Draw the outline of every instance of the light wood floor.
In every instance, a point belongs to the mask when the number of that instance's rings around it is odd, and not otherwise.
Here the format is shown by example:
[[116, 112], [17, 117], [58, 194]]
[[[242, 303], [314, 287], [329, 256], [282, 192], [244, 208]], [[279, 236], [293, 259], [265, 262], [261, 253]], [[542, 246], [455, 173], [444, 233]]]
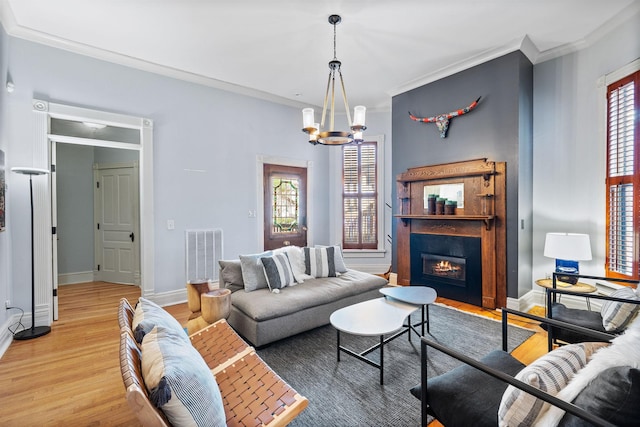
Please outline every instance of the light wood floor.
[[[51, 334], [31, 340], [13, 342], [0, 361], [0, 426], [138, 426], [139, 424], [124, 399], [124, 388], [121, 378], [118, 359], [119, 333], [117, 318], [117, 309], [120, 298], [125, 297], [133, 302], [140, 296], [139, 288], [125, 285], [116, 285], [97, 282], [85, 284], [59, 286], [59, 320], [53, 323]], [[542, 333], [538, 333], [512, 353], [526, 364], [546, 351], [546, 338]], [[453, 301], [438, 300], [464, 310], [499, 319], [500, 312], [482, 309]], [[185, 303], [165, 308], [185, 326], [190, 313]], [[539, 328], [531, 323], [521, 323], [524, 327]]]

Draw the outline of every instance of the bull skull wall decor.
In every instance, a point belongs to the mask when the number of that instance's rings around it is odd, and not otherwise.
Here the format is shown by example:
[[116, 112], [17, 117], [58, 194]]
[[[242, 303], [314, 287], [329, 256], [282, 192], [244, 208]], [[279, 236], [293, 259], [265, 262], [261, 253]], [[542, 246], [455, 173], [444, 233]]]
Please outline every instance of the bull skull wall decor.
[[479, 101], [482, 97], [478, 97], [475, 101], [471, 103], [468, 107], [461, 109], [444, 114], [439, 114], [435, 116], [421, 118], [413, 115], [409, 112], [409, 115], [412, 120], [420, 122], [431, 123], [435, 122], [440, 132], [440, 138], [446, 138], [450, 119], [457, 116], [463, 115], [473, 110], [477, 106]]

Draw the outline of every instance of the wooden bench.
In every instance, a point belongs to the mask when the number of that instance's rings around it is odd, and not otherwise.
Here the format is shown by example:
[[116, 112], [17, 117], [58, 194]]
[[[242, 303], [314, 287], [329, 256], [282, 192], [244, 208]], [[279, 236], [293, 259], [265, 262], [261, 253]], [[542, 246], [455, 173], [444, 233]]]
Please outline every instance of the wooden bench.
[[[307, 407], [309, 401], [297, 392], [273, 371], [243, 339], [223, 319], [191, 335], [190, 340], [211, 370], [218, 384], [222, 396], [227, 426], [285, 426]], [[171, 425], [162, 412], [150, 402], [141, 372], [141, 352], [133, 337], [132, 326], [134, 310], [125, 298], [120, 301], [118, 317], [121, 330], [120, 351], [120, 367], [125, 388], [127, 402], [143, 426], [156, 426], [167, 427]]]

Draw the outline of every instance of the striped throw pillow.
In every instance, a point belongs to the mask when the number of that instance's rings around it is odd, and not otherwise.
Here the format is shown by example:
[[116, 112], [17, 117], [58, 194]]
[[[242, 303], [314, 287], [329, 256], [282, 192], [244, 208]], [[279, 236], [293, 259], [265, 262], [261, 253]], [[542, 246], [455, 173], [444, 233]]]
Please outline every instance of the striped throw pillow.
[[149, 393], [149, 400], [164, 413], [173, 426], [213, 427], [226, 426], [226, 418], [221, 394], [214, 376], [202, 357], [192, 345], [186, 344], [174, 331], [161, 326], [156, 326], [144, 336], [141, 347], [141, 368], [144, 381]]
[[331, 246], [329, 247], [314, 248], [306, 247], [304, 248], [305, 258], [305, 273], [317, 278], [326, 277], [336, 277], [335, 251], [335, 247]]
[[[518, 373], [515, 378], [552, 395], [556, 395], [561, 389], [565, 387], [576, 373], [585, 366], [594, 352], [609, 343], [582, 343], [563, 346], [541, 357]], [[515, 387], [510, 385], [503, 395], [498, 412], [498, 422], [500, 426], [523, 427], [532, 425], [543, 409], [545, 402]]]
[[[640, 308], [640, 304], [625, 303], [614, 301], [606, 301], [602, 304], [601, 313], [604, 327], [606, 331], [616, 331], [623, 328], [628, 324], [638, 311]], [[617, 290], [610, 294], [611, 297], [622, 298], [632, 300], [636, 300], [640, 299], [633, 290], [633, 289], [625, 287]]]
[[295, 285], [296, 281], [289, 259], [286, 253], [280, 253], [282, 254], [277, 254], [270, 257], [262, 257], [260, 260], [262, 264], [267, 283], [269, 288], [272, 292], [277, 289], [281, 289], [285, 287]]

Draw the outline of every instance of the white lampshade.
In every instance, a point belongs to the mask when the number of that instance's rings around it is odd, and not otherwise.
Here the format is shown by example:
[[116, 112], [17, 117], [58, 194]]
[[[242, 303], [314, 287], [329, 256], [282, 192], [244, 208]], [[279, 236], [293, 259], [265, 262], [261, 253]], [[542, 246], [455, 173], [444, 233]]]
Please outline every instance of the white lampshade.
[[303, 129], [313, 128], [314, 124], [314, 112], [313, 108], [305, 108], [302, 110], [303, 116]]
[[578, 261], [591, 260], [592, 257], [589, 234], [569, 233], [547, 233], [546, 236], [544, 250], [544, 256], [546, 257], [564, 260]]
[[353, 125], [356, 126], [364, 126], [365, 124], [366, 107], [361, 105], [354, 107], [354, 116]]

